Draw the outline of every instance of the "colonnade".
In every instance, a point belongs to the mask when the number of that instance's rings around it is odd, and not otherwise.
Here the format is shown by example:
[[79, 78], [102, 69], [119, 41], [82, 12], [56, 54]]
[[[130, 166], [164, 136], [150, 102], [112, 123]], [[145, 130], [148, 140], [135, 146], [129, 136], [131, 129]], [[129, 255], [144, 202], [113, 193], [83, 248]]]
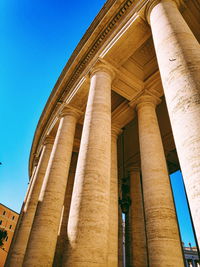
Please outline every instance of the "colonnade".
[[[17, 235], [7, 262], [7, 266], [42, 266], [103, 267], [107, 266], [111, 267], [120, 266], [118, 258], [118, 193], [117, 138], [121, 131], [119, 125], [111, 120], [111, 92], [112, 84], [115, 74], [112, 68], [102, 63], [97, 63], [90, 72], [90, 89], [85, 114], [80, 148], [76, 165], [77, 154], [72, 153], [77, 120], [82, 116], [82, 112], [69, 105], [65, 104], [60, 114], [60, 121], [55, 140], [49, 136], [45, 139], [40, 157], [22, 214]], [[147, 15], [152, 31], [155, 48], [174, 137], [183, 175], [198, 242], [200, 242], [200, 188], [199, 184], [200, 162], [200, 127], [198, 121], [200, 117], [200, 54], [199, 45], [180, 13], [173, 0], [162, 0], [160, 1], [151, 1], [147, 8]], [[131, 198], [131, 214], [132, 266], [184, 266], [176, 216], [166, 163], [156, 112], [156, 107], [161, 101], [157, 96], [147, 92], [129, 104], [137, 111], [138, 120], [141, 166], [132, 166], [130, 170]]]

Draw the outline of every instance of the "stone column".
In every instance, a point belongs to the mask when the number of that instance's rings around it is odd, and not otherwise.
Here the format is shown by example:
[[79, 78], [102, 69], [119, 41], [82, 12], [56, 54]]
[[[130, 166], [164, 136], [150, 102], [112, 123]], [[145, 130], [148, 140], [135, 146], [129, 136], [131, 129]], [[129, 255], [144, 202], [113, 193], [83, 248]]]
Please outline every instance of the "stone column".
[[15, 241], [18, 235], [19, 226], [20, 226], [23, 215], [23, 213], [24, 207], [28, 197], [34, 178], [35, 180], [35, 175], [38, 163], [38, 158], [36, 157], [35, 156], [34, 163], [32, 174], [30, 180], [30, 182], [28, 184], [28, 188], [23, 202], [21, 208], [20, 212], [15, 229], [11, 243], [7, 256], [5, 264], [6, 267], [9, 266], [12, 253], [14, 247]]
[[131, 254], [131, 232], [130, 225], [131, 227], [130, 222], [130, 210], [124, 215], [125, 217], [125, 256], [124, 254], [125, 258], [125, 266], [128, 267], [132, 267], [131, 262], [132, 255]]
[[63, 205], [66, 186], [74, 139], [75, 129], [77, 120], [80, 115], [80, 112], [68, 106], [66, 106], [61, 113], [61, 117], [55, 140], [41, 190], [33, 224], [24, 260], [23, 266], [52, 266], [56, 243], [57, 241], [57, 236], [60, 220], [61, 213]]
[[[121, 180], [121, 176], [123, 176], [122, 171], [122, 166], [119, 165], [118, 168], [118, 177], [119, 175], [118, 184], [118, 197], [119, 195], [118, 204], [118, 267], [122, 267], [124, 266], [123, 261], [123, 228], [122, 215], [122, 211], [120, 203], [121, 198], [122, 199]], [[121, 157], [121, 156], [122, 155], [118, 154], [120, 160]], [[120, 142], [121, 144], [121, 140], [122, 136], [120, 136]]]
[[148, 266], [147, 257], [146, 235], [145, 226], [144, 214], [143, 205], [143, 200], [141, 183], [140, 176], [140, 169], [137, 167], [133, 167], [129, 169], [130, 173], [130, 190], [131, 204], [130, 209], [131, 221], [131, 225], [132, 257], [132, 266], [135, 267], [144, 267]]
[[145, 213], [147, 237], [148, 246], [149, 264], [151, 266], [170, 266], [179, 267], [184, 266], [178, 228], [173, 200], [168, 173], [166, 163], [160, 132], [155, 109], [156, 105], [160, 101], [152, 96], [146, 95], [141, 97], [137, 101], [138, 122], [139, 130], [139, 135], [140, 149], [142, 173], [143, 189]]
[[110, 203], [109, 220], [109, 224], [108, 245], [108, 267], [117, 267], [118, 265], [118, 205], [118, 182], [117, 151], [117, 138], [121, 130], [119, 127], [113, 125], [111, 131], [111, 169], [110, 190]]
[[198, 42], [183, 18], [174, 1], [153, 1], [147, 12], [151, 26], [156, 53], [160, 71], [170, 119], [182, 172], [196, 233], [199, 245], [200, 246], [200, 169], [200, 81], [200, 47]]
[[123, 267], [123, 232], [122, 217], [122, 213], [121, 208], [118, 204], [118, 267]]
[[100, 64], [95, 67], [91, 73], [91, 81], [83, 129], [77, 166], [74, 185], [69, 217], [68, 228], [69, 248], [68, 255], [64, 266], [83, 267], [105, 267], [107, 264], [107, 250], [109, 218], [110, 179], [111, 161], [111, 92], [112, 72], [106, 65]]
[[[30, 192], [31, 190], [32, 192], [32, 187], [34, 182], [35, 182], [36, 177], [36, 173], [38, 166], [40, 156], [39, 158], [37, 157], [35, 157], [34, 160], [34, 165], [32, 173], [30, 180], [28, 184], [28, 188], [25, 196], [23, 204], [25, 205], [29, 196]], [[42, 155], [42, 152], [41, 153]]]
[[9, 257], [7, 266], [22, 266], [23, 261], [28, 241], [35, 213], [42, 184], [47, 166], [52, 148], [53, 144], [53, 137], [48, 136], [45, 140], [39, 160], [37, 168], [33, 177], [31, 180], [30, 185], [29, 192], [26, 197], [24, 205], [20, 222], [18, 228], [18, 232], [14, 242], [11, 254]]
[[67, 229], [69, 213], [71, 202], [72, 193], [74, 181], [76, 167], [77, 161], [77, 153], [73, 152], [70, 167], [65, 196], [64, 204], [63, 209], [63, 215], [61, 221], [60, 229], [59, 230], [57, 242], [55, 254], [53, 266], [58, 267], [62, 267], [63, 258], [65, 258], [65, 255], [68, 241], [67, 238]]

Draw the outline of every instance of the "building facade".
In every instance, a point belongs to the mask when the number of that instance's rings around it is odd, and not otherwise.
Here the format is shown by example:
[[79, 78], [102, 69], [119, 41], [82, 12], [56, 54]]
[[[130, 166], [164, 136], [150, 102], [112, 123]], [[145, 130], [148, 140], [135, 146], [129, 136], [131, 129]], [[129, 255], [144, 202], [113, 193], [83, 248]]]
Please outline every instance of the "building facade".
[[183, 254], [174, 204], [169, 178], [169, 174], [181, 168], [197, 239], [200, 244], [200, 89], [200, 51], [199, 47], [200, 33], [200, 0], [108, 0], [87, 31], [64, 68], [50, 96], [39, 121], [32, 145], [29, 164], [30, 184], [22, 209], [17, 234], [7, 261], [6, 266], [25, 266], [110, 267], [123, 266], [123, 243], [121, 224], [121, 209], [125, 214], [125, 236], [126, 266], [175, 266], [184, 266]]
[[4, 243], [2, 247], [0, 247], [0, 267], [3, 267], [5, 263], [13, 236], [17, 222], [19, 215], [18, 213], [12, 210], [4, 205], [0, 203], [0, 229], [3, 230], [7, 231], [7, 236], [3, 243]]
[[190, 246], [188, 247], [185, 246], [183, 247], [185, 260], [186, 264], [186, 267], [200, 267], [200, 262], [198, 252], [196, 247], [192, 247], [191, 248], [191, 244], [189, 244]]

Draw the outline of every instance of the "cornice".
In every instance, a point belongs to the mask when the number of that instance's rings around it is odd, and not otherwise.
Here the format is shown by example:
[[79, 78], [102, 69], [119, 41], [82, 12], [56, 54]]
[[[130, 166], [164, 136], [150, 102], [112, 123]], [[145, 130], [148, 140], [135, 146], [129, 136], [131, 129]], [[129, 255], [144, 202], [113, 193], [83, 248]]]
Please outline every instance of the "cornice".
[[112, 31], [118, 23], [130, 9], [131, 5], [133, 4], [134, 0], [119, 1], [115, 0], [108, 0], [94, 20], [77, 46], [72, 55], [68, 61], [55, 85], [43, 111], [39, 120], [35, 133], [31, 149], [29, 161], [29, 173], [31, 173], [32, 165], [33, 155], [38, 148], [38, 143], [45, 128], [48, 123], [49, 118], [55, 115], [58, 111], [60, 103], [63, 103], [65, 98], [66, 92], [69, 92], [71, 88], [77, 80], [83, 70], [86, 66], [91, 60], [97, 52], [102, 44], [108, 37]]
[[86, 70], [92, 61], [109, 39], [119, 26], [123, 22], [125, 18], [129, 19], [130, 15], [136, 14], [139, 10], [144, 9], [149, 0], [108, 0], [105, 4], [88, 29], [79, 43], [68, 61], [56, 83], [48, 100], [39, 120], [35, 133], [31, 149], [29, 161], [29, 174], [31, 171], [33, 162], [34, 154], [38, 152], [41, 140], [46, 134], [51, 123], [59, 112], [61, 104], [65, 102], [67, 96], [79, 80], [86, 74]]

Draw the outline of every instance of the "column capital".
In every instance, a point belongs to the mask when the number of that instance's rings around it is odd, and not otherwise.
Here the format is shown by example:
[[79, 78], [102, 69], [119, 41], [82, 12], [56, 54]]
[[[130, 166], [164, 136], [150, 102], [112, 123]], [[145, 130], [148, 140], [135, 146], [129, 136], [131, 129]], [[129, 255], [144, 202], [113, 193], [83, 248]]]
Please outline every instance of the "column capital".
[[123, 133], [122, 132], [121, 128], [117, 125], [115, 124], [111, 126], [111, 136], [117, 138], [119, 134]]
[[159, 104], [161, 103], [161, 99], [158, 97], [154, 95], [149, 93], [146, 93], [140, 96], [136, 99], [134, 99], [128, 104], [132, 107], [137, 109], [135, 110], [137, 110], [142, 107], [148, 105], [155, 107]]
[[110, 74], [108, 75], [112, 78], [110, 79], [113, 80], [115, 76], [115, 73], [112, 67], [109, 65], [103, 62], [99, 61], [93, 66], [94, 67], [90, 70], [89, 74], [90, 78], [98, 72], [104, 72], [108, 74]]
[[37, 156], [35, 156], [33, 161], [33, 165], [34, 167], [38, 165], [39, 159], [39, 157]]
[[164, 3], [162, 2], [172, 2], [170, 3], [177, 5], [175, 6], [179, 7], [181, 3], [181, 0], [150, 0], [147, 5], [146, 8], [145, 12], [145, 16], [149, 24], [150, 24], [150, 16], [151, 12], [155, 6], [159, 4], [160, 2]]
[[43, 143], [43, 145], [52, 144], [54, 143], [54, 137], [53, 136], [47, 135], [44, 140]]
[[59, 117], [61, 118], [67, 116], [72, 116], [76, 118], [77, 119], [79, 119], [83, 113], [83, 112], [67, 104], [65, 104], [60, 112]]
[[140, 172], [140, 167], [138, 166], [132, 166], [128, 168], [128, 172], [130, 173], [135, 172]]

